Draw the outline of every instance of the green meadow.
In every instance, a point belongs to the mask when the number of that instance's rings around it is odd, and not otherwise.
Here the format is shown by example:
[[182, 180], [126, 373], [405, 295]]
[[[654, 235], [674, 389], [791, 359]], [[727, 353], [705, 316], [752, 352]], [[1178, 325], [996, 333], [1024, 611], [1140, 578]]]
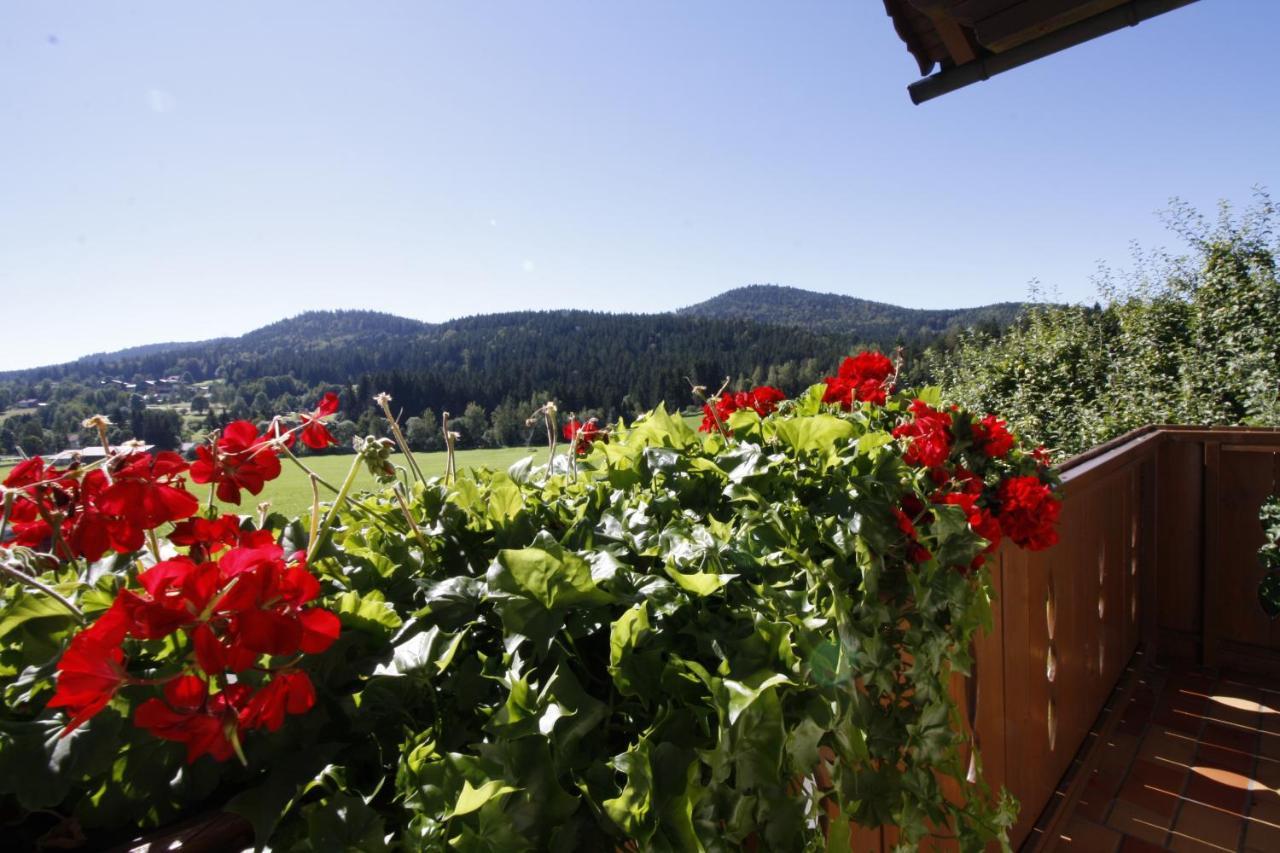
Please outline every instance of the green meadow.
[[[269, 500], [272, 512], [279, 512], [291, 517], [309, 512], [313, 500], [308, 476], [288, 459], [282, 459], [282, 472], [280, 477], [266, 484], [261, 494], [255, 497], [243, 491], [241, 505], [219, 504], [224, 511], [245, 514], [255, 514], [259, 503]], [[547, 448], [507, 448], [464, 450], [456, 452], [458, 469], [471, 468], [504, 469], [526, 456], [534, 455], [537, 463], [546, 461]], [[357, 457], [351, 454], [303, 457], [303, 462], [329, 483], [339, 487]], [[446, 452], [430, 452], [413, 454], [423, 474], [429, 477], [442, 475], [445, 467]], [[354, 487], [356, 491], [375, 488], [376, 484], [367, 469], [361, 466]], [[208, 487], [188, 483], [189, 488], [203, 500], [207, 498]], [[392, 463], [403, 468], [407, 463], [402, 453], [391, 456]], [[6, 461], [0, 464], [0, 480], [14, 463]], [[321, 501], [332, 500], [333, 493], [321, 487]]]
[[[241, 505], [220, 504], [225, 511], [252, 515], [260, 502], [270, 501], [272, 512], [279, 512], [289, 517], [298, 516], [311, 511], [312, 493], [308, 476], [288, 459], [282, 459], [282, 472], [280, 477], [266, 484], [261, 494], [256, 497], [243, 492]], [[473, 468], [505, 469], [518, 460], [532, 454], [538, 463], [546, 461], [547, 448], [508, 448], [463, 450], [456, 453], [458, 469]], [[340, 486], [357, 457], [351, 454], [304, 457], [301, 461], [334, 487]], [[413, 454], [420, 469], [428, 477], [444, 475], [446, 452], [421, 452]], [[358, 471], [353, 491], [377, 488], [377, 484], [367, 469], [362, 464]], [[403, 454], [393, 454], [390, 461], [398, 467], [407, 468]], [[191, 489], [204, 500], [207, 496], [207, 486], [190, 485]], [[320, 491], [322, 501], [333, 500], [333, 493], [322, 487]]]

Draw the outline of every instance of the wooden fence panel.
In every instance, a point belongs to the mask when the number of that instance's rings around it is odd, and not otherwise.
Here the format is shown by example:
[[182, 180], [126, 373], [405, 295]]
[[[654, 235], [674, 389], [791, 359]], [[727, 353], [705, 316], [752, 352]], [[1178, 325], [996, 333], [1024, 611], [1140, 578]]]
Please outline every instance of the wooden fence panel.
[[1276, 491], [1276, 461], [1280, 453], [1270, 447], [1225, 444], [1218, 448], [1218, 473], [1215, 490], [1205, 494], [1214, 511], [1208, 516], [1216, 526], [1212, 540], [1217, 543], [1214, 552], [1206, 554], [1205, 577], [1205, 655], [1208, 660], [1219, 660], [1224, 652], [1223, 642], [1256, 648], [1261, 653], [1280, 652], [1280, 627], [1263, 612], [1257, 600], [1257, 590], [1262, 574], [1256, 551], [1263, 543], [1263, 535], [1257, 512], [1265, 499]]
[[1202, 586], [1201, 582], [1204, 449], [1201, 441], [1166, 441], [1158, 450], [1159, 484], [1156, 497], [1155, 569], [1157, 578], [1154, 590], [1161, 649], [1185, 658], [1197, 658], [1199, 654], [1198, 638], [1202, 627]]

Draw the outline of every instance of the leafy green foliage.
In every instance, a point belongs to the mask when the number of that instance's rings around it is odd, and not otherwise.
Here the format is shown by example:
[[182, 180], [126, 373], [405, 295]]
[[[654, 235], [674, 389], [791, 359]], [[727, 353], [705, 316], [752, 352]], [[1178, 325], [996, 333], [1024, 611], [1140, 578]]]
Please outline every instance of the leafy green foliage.
[[1260, 604], [1269, 617], [1273, 619], [1280, 615], [1280, 496], [1274, 496], [1265, 501], [1260, 510], [1259, 515], [1264, 534], [1264, 543], [1259, 550], [1259, 560], [1266, 574], [1260, 582], [1258, 591]]
[[[927, 472], [907, 466], [890, 430], [904, 415], [908, 395], [846, 413], [822, 405], [820, 387], [767, 418], [735, 412], [732, 439], [700, 435], [661, 407], [625, 426], [583, 459], [462, 473], [453, 485], [434, 480], [413, 485], [407, 516], [390, 492], [368, 494], [340, 509], [312, 567], [344, 629], [331, 648], [302, 662], [318, 690], [317, 707], [274, 732], [246, 736], [247, 767], [204, 759], [185, 766], [182, 748], [138, 731], [114, 705], [65, 741], [56, 738], [61, 719], [43, 708], [52, 691], [51, 664], [75, 621], [16, 585], [5, 588], [0, 617], [5, 706], [0, 724], [0, 794], [29, 813], [24, 839], [59, 830], [40, 816], [56, 814], [108, 841], [113, 829], [159, 825], [200, 807], [224, 806], [250, 820], [259, 842], [280, 850], [413, 850], [507, 851], [530, 850], [827, 850], [847, 840], [847, 823], [898, 825], [907, 844], [942, 826], [971, 851], [1003, 838], [1017, 808], [976, 779], [962, 804], [943, 797], [942, 781], [966, 779], [968, 741], [948, 689], [952, 673], [968, 671], [973, 634], [991, 619], [989, 578], [968, 566], [986, 546], [957, 507], [936, 505], [916, 522], [917, 543], [934, 556], [912, 561], [891, 510], [909, 497], [926, 505], [935, 486]], [[40, 575], [87, 609], [100, 608], [135, 566], [102, 565], [75, 576]], [[1004, 475], [1035, 463], [1017, 454], [992, 464]], [[288, 541], [300, 545], [307, 525], [289, 524]], [[157, 670], [179, 648], [156, 652]]]
[[1175, 208], [1170, 220], [1191, 247], [1186, 257], [1140, 256], [1138, 270], [1126, 284], [1105, 273], [1101, 281], [1102, 304], [1094, 307], [1039, 305], [1028, 307], [1021, 320], [1004, 332], [978, 331], [963, 334], [955, 350], [933, 352], [925, 361], [924, 372], [947, 389], [956, 400], [978, 411], [999, 411], [1023, 437], [1044, 443], [1060, 455], [1076, 453], [1130, 430], [1153, 423], [1280, 425], [1280, 287], [1276, 274], [1276, 245], [1270, 225], [1274, 210], [1265, 194], [1255, 208], [1236, 218], [1225, 207], [1218, 223], [1211, 227], [1186, 208]]

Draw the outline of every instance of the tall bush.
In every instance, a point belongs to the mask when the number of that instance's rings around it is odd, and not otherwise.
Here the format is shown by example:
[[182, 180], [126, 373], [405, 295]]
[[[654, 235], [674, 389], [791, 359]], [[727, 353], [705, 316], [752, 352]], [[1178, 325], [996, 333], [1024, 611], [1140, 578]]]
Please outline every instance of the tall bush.
[[1104, 270], [1099, 280], [1100, 306], [1034, 305], [1006, 333], [969, 332], [953, 350], [926, 354], [924, 369], [958, 401], [975, 409], [1000, 411], [1027, 438], [1047, 444], [1059, 455], [1073, 454], [1132, 429], [1153, 423], [1280, 425], [1280, 287], [1276, 274], [1276, 245], [1271, 226], [1275, 208], [1264, 194], [1253, 208], [1238, 216], [1225, 205], [1212, 225], [1184, 206], [1173, 207], [1168, 222], [1190, 247], [1185, 256], [1139, 255], [1136, 271], [1123, 276]]

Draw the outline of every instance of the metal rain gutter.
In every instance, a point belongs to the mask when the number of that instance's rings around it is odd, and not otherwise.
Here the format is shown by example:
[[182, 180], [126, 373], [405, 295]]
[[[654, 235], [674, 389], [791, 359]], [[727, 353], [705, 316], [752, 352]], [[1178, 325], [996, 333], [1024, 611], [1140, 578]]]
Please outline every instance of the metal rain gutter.
[[965, 64], [942, 70], [908, 85], [908, 92], [914, 104], [919, 104], [969, 85], [984, 81], [995, 75], [1126, 27], [1134, 26], [1146, 20], [1189, 4], [1196, 0], [1134, 0], [1125, 4], [1050, 33], [997, 54], [986, 56]]

